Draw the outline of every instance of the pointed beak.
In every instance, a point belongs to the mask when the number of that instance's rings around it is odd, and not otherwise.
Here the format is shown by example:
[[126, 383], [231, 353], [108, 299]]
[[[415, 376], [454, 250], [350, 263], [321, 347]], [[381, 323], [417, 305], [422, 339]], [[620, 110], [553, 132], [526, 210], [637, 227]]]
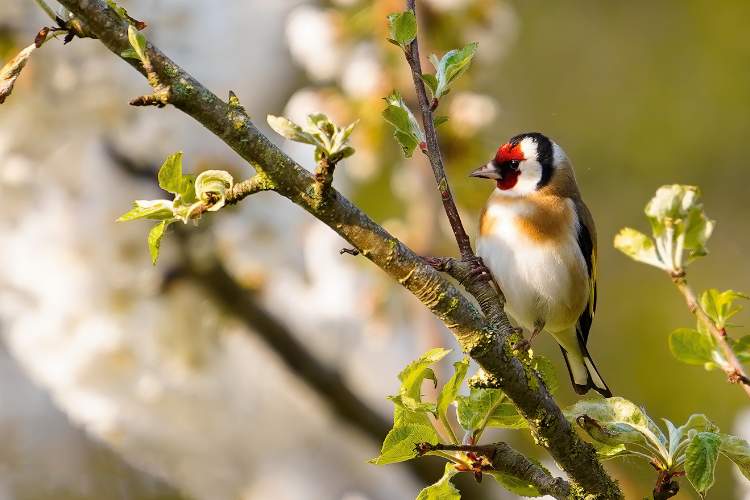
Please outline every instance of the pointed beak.
[[488, 163], [477, 169], [473, 171], [469, 175], [470, 177], [474, 177], [491, 179], [495, 179], [497, 180], [502, 179], [502, 175], [492, 162], [488, 162]]

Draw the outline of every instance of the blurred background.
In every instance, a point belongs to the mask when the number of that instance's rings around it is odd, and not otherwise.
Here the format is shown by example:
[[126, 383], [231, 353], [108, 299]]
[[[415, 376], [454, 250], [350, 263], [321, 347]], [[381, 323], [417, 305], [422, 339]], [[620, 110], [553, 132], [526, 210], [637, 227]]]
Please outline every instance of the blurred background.
[[[115, 224], [134, 198], [159, 198], [153, 174], [167, 154], [184, 149], [187, 171], [221, 168], [245, 178], [252, 171], [214, 136], [174, 109], [131, 108], [126, 101], [149, 90], [144, 79], [94, 41], [77, 39], [65, 47], [53, 40], [37, 51], [0, 112], [0, 458], [0, 500], [55, 499], [309, 499], [376, 500], [413, 498], [426, 481], [440, 477], [439, 462], [374, 466], [365, 462], [377, 454], [392, 409], [385, 396], [398, 391], [397, 372], [431, 346], [457, 347], [450, 334], [411, 297], [361, 257], [339, 256], [344, 241], [288, 201], [270, 193], [256, 195], [234, 208], [167, 235], [157, 267], [149, 264], [145, 223]], [[669, 183], [695, 184], [702, 188], [708, 215], [719, 221], [707, 256], [688, 270], [693, 287], [750, 290], [747, 166], [750, 98], [750, 3], [738, 0], [576, 1], [424, 0], [419, 2], [423, 56], [479, 41], [479, 51], [471, 70], [440, 106], [451, 120], [439, 129], [451, 180], [471, 234], [491, 186], [465, 176], [511, 135], [537, 129], [556, 139], [570, 156], [599, 229], [600, 296], [589, 348], [614, 392], [644, 406], [652, 416], [682, 423], [691, 413], [704, 412], [725, 431], [750, 438], [750, 407], [744, 393], [719, 374], [676, 362], [666, 345], [669, 331], [694, 322], [666, 275], [617, 254], [611, 240], [623, 225], [647, 229], [642, 210], [658, 186]], [[301, 120], [308, 112], [323, 111], [340, 123], [361, 119], [352, 139], [358, 153], [337, 170], [336, 185], [417, 252], [436, 256], [456, 253], [427, 164], [418, 156], [405, 161], [381, 118], [382, 97], [395, 87], [413, 102], [410, 76], [398, 50], [386, 42], [386, 14], [403, 9], [401, 0], [365, 0], [132, 0], [119, 2], [150, 25], [145, 35], [219, 96], [233, 89], [261, 129], [269, 112]], [[51, 23], [32, 0], [0, 0], [0, 60], [5, 61], [31, 42], [40, 27]], [[650, 495], [655, 472], [643, 462], [612, 462], [607, 465], [631, 499]], [[745, 483], [722, 458], [711, 498], [750, 498]], [[548, 337], [534, 345], [553, 360], [563, 383], [557, 397], [562, 406], [575, 402], [558, 349]], [[521, 430], [495, 434], [553, 466]], [[491, 482], [478, 489], [462, 478], [467, 498], [510, 498]], [[273, 136], [299, 163], [312, 168], [311, 147], [284, 143]], [[442, 382], [451, 375], [448, 361], [437, 372]], [[692, 497], [685, 484], [677, 499]]]

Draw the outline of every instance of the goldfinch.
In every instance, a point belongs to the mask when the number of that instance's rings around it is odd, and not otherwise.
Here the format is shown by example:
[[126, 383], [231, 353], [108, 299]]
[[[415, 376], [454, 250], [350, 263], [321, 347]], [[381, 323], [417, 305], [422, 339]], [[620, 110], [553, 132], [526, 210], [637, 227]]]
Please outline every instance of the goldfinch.
[[542, 331], [550, 333], [560, 345], [574, 389], [580, 395], [592, 388], [607, 398], [612, 394], [592, 361], [586, 346], [596, 305], [596, 232], [591, 214], [581, 198], [572, 166], [561, 147], [540, 133], [524, 133], [514, 137], [500, 147], [491, 161], [469, 175], [496, 180], [497, 187], [491, 195], [481, 217], [477, 251], [505, 294], [506, 310], [519, 326], [531, 332], [531, 340]]

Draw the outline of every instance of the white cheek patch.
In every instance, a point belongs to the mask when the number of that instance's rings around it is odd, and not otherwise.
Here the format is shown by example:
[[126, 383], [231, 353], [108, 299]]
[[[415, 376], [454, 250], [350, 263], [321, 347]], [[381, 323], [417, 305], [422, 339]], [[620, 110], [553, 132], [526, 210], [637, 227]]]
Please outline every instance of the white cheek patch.
[[540, 163], [535, 160], [524, 160], [519, 164], [520, 172], [516, 183], [511, 189], [502, 190], [496, 189], [505, 196], [518, 197], [528, 195], [536, 191], [538, 184], [542, 177], [542, 167]]

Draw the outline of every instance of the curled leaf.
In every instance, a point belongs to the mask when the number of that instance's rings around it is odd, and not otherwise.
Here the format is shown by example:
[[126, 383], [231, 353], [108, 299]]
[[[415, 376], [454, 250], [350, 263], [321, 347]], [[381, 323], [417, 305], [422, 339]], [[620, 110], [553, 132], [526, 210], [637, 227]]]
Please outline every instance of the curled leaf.
[[12, 59], [5, 64], [0, 71], [0, 104], [4, 103], [7, 97], [12, 93], [16, 80], [24, 68], [30, 56], [36, 48], [36, 44], [31, 44], [20, 52]]
[[225, 205], [226, 199], [226, 191], [233, 187], [233, 177], [228, 172], [221, 170], [207, 170], [198, 175], [195, 181], [195, 192], [199, 200], [208, 205], [207, 211], [217, 211]]

